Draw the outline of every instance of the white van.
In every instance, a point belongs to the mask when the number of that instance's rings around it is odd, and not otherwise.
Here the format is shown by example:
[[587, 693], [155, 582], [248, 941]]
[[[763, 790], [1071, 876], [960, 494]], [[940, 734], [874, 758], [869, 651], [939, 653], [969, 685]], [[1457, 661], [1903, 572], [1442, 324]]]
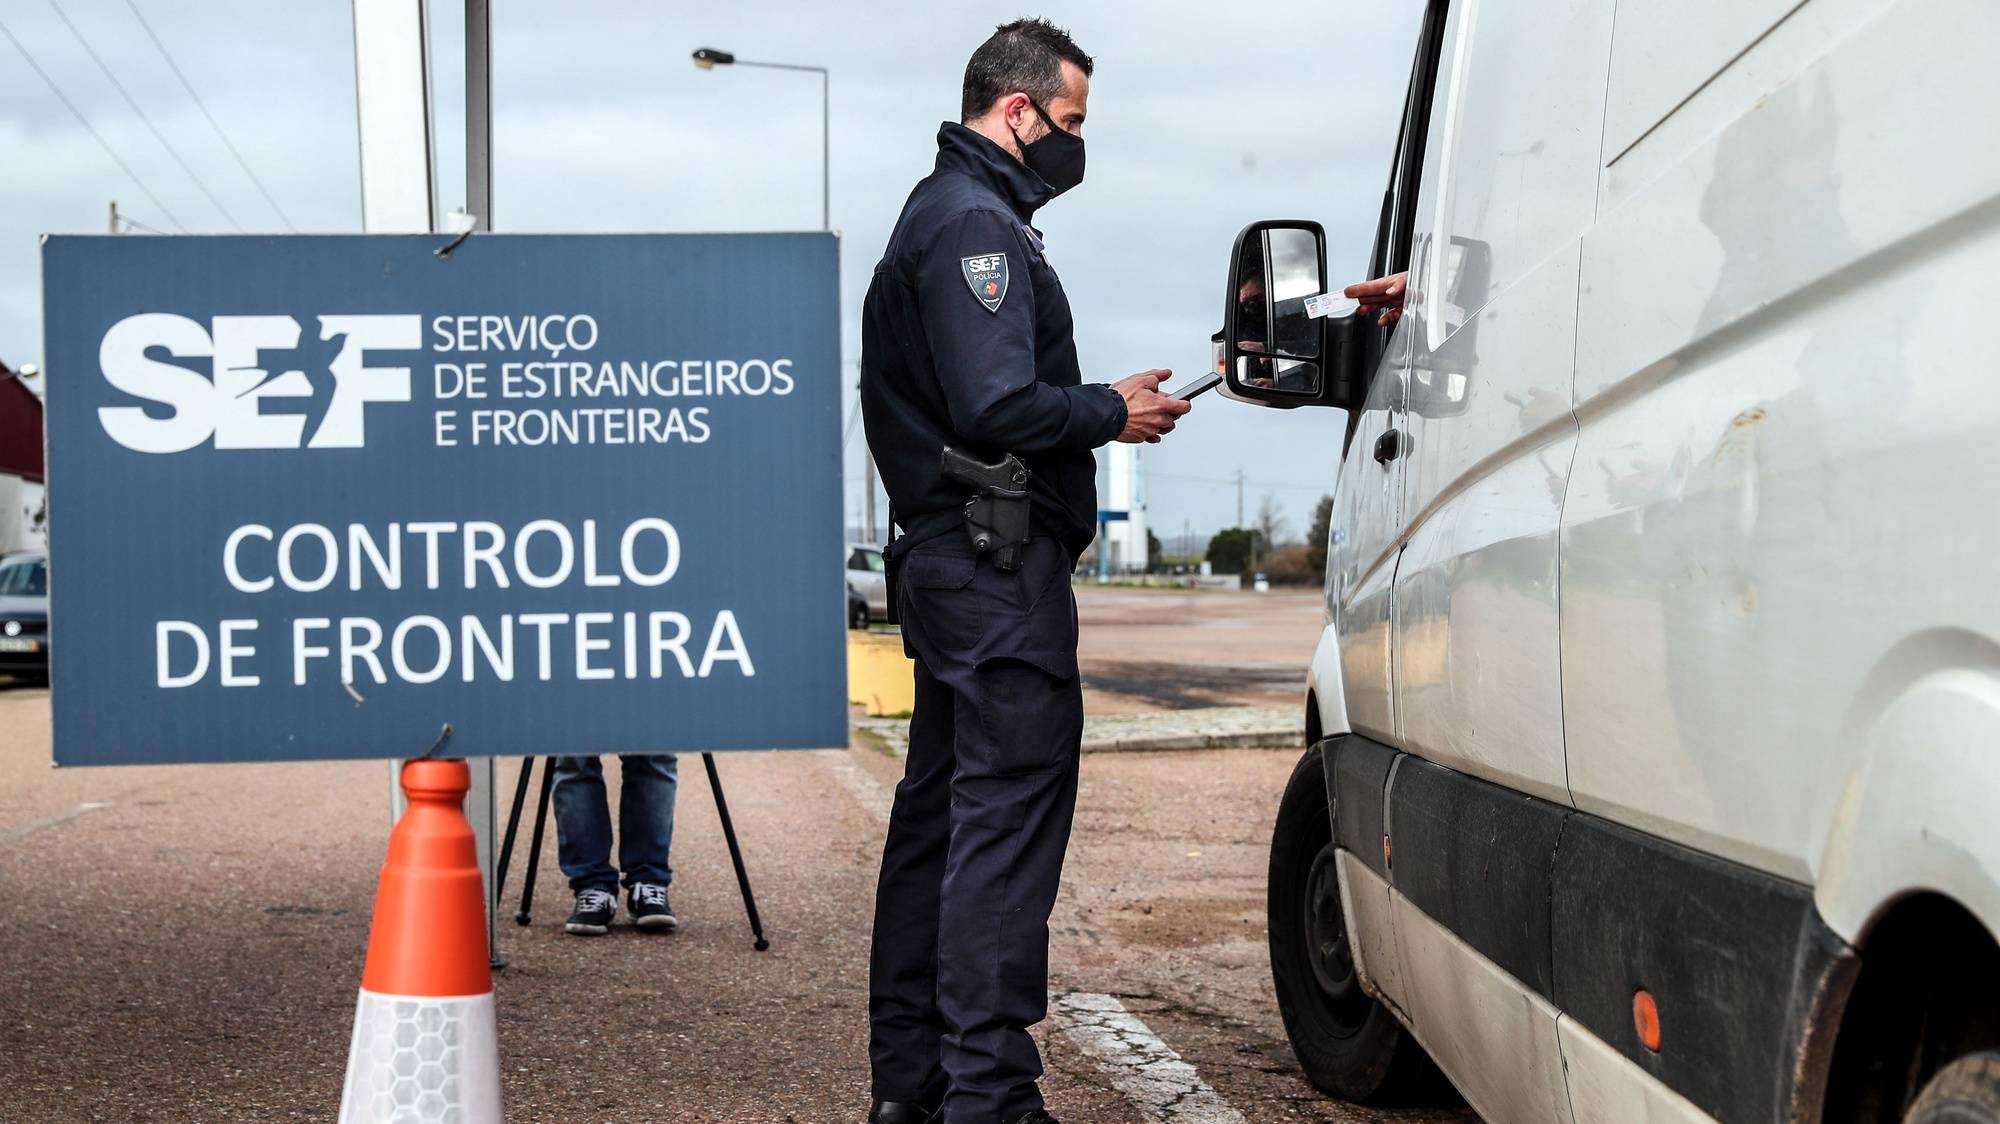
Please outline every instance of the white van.
[[[1353, 1100], [1380, 1096], [1427, 1053], [1489, 1121], [2000, 1121], [2000, 508], [2000, 4], [1992, 0], [1429, 0], [1373, 259], [1328, 278], [1320, 228], [1300, 219], [1253, 224], [1238, 241], [1228, 280], [1224, 390], [1239, 401], [1346, 409], [1329, 556], [1325, 631], [1309, 672], [1308, 750], [1284, 795], [1270, 863], [1270, 932], [1277, 991], [1298, 1057], [1317, 1086]], [[1406, 314], [1387, 331], [1362, 316], [1312, 318], [1304, 297], [1409, 269]]]

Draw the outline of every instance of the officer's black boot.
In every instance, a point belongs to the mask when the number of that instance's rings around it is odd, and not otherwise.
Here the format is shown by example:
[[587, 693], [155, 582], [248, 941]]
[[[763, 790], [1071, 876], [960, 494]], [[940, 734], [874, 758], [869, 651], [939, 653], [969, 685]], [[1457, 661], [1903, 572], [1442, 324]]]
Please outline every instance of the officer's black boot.
[[867, 1124], [929, 1124], [936, 1119], [938, 1108], [903, 1102], [877, 1101], [873, 1102]]

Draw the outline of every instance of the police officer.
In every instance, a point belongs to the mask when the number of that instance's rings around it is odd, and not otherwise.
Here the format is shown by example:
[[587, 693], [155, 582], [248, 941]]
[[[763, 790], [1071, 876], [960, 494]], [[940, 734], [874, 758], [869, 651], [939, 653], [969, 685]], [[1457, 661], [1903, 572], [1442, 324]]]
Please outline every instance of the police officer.
[[[1065, 32], [1039, 19], [1003, 25], [973, 53], [964, 76], [960, 122], [940, 126], [936, 167], [908, 198], [872, 280], [863, 308], [862, 404], [869, 444], [903, 533], [889, 548], [892, 582], [917, 683], [905, 776], [897, 790], [880, 874], [871, 965], [870, 1013], [874, 1124], [1045, 1124], [1037, 1049], [1027, 1029], [1046, 1015], [1048, 929], [1074, 810], [1082, 718], [1071, 569], [1095, 533], [1095, 448], [1112, 440], [1157, 442], [1189, 405], [1158, 393], [1160, 369], [1109, 384], [1082, 385], [1069, 305], [1032, 220], [1037, 208], [1082, 181], [1083, 128], [1092, 62]], [[1011, 571], [973, 548], [963, 514], [971, 489], [940, 471], [947, 445], [985, 462], [1015, 454], [1030, 470], [1030, 537]]]

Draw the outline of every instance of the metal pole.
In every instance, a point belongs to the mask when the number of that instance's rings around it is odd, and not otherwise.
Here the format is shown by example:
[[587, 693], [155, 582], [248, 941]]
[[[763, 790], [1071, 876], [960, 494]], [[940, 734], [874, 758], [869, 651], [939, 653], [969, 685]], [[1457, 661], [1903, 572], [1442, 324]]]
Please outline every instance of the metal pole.
[[466, 114], [465, 150], [466, 154], [466, 209], [471, 213], [474, 231], [492, 231], [492, 183], [490, 33], [490, 0], [465, 0]]
[[712, 753], [703, 752], [702, 756], [737, 879], [754, 939], [753, 947], [758, 951], [765, 951], [771, 946], [765, 935], [732, 820], [723, 791]]
[[528, 926], [531, 922], [532, 900], [545, 833], [554, 778], [555, 757], [543, 758], [543, 773], [535, 820], [528, 851], [520, 906], [515, 918], [517, 926]]
[[119, 219], [117, 205], [114, 199], [109, 205], [109, 220], [108, 233], [115, 234], [119, 233]]
[[[822, 199], [823, 207], [822, 230], [831, 231], [830, 220], [830, 75], [826, 69], [821, 69], [822, 85]], [[871, 512], [870, 521], [871, 535], [873, 527], [873, 518]], [[871, 484], [870, 503], [872, 513], [872, 488]]]
[[357, 110], [363, 229], [372, 233], [422, 233], [434, 231], [433, 181], [426, 0], [352, 0], [355, 47]]
[[523, 757], [522, 763], [496, 863], [491, 899], [496, 902], [503, 896], [520, 818], [530, 781], [534, 761], [534, 757]]

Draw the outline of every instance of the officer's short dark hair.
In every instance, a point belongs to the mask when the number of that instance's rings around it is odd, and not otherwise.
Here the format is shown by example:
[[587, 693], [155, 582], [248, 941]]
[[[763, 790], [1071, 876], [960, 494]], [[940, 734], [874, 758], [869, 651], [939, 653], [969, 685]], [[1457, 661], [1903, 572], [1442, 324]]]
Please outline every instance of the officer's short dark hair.
[[1001, 25], [971, 56], [963, 78], [961, 121], [970, 121], [984, 113], [997, 99], [1017, 91], [1024, 92], [1045, 108], [1066, 90], [1060, 63], [1068, 60], [1089, 77], [1094, 69], [1094, 60], [1080, 49], [1066, 31], [1041, 18], [1025, 18]]

